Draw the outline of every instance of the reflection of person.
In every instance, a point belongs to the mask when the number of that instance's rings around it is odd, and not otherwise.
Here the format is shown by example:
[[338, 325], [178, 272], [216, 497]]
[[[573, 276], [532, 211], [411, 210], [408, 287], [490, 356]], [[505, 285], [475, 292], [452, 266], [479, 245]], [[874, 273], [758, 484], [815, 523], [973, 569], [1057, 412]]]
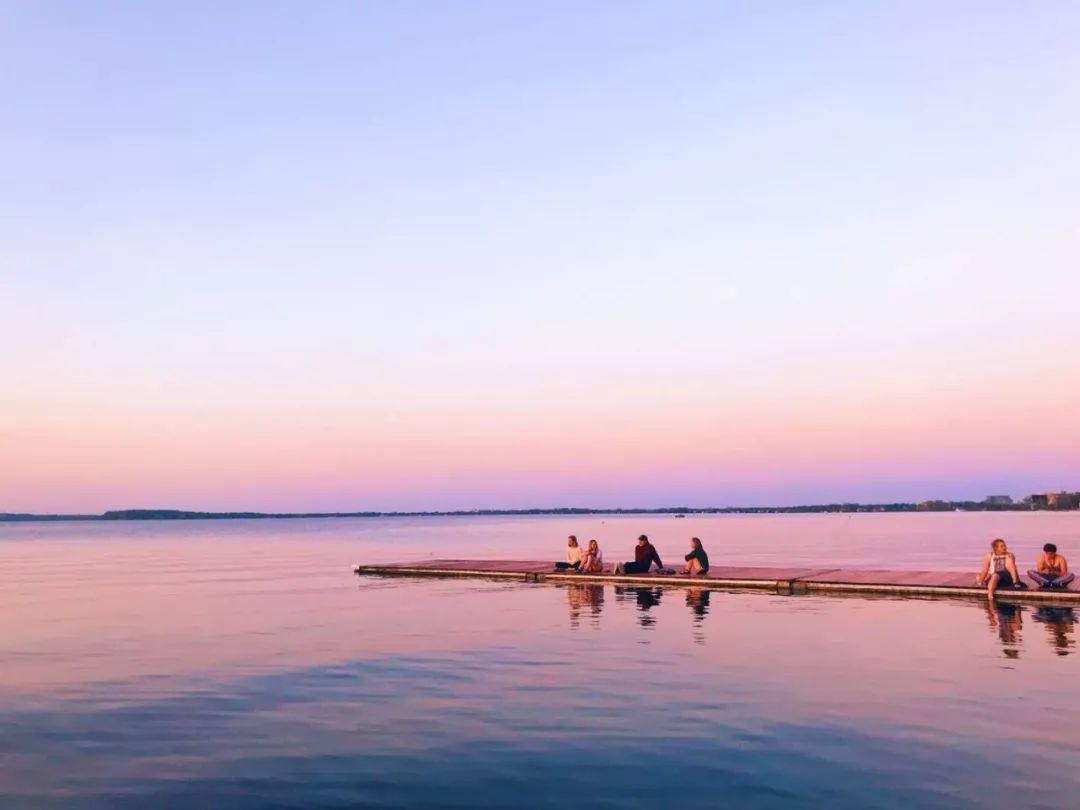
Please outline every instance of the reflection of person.
[[639, 536], [637, 544], [634, 549], [635, 557], [634, 562], [618, 563], [613, 572], [619, 574], [623, 573], [630, 574], [647, 573], [654, 562], [658, 569], [664, 568], [662, 562], [655, 548], [649, 541], [648, 537], [644, 534]]
[[1069, 654], [1069, 649], [1074, 646], [1074, 641], [1070, 637], [1074, 632], [1074, 627], [1077, 621], [1073, 608], [1044, 605], [1037, 608], [1033, 617], [1035, 621], [1045, 624], [1050, 637], [1050, 643], [1059, 656], [1065, 656]]
[[601, 573], [603, 569], [603, 558], [602, 553], [597, 541], [590, 538], [586, 551], [583, 556], [579, 573]]
[[988, 620], [991, 627], [997, 629], [999, 637], [1003, 645], [1005, 657], [1014, 658], [1019, 658], [1019, 633], [1022, 628], [1022, 608], [1018, 605], [1006, 603], [991, 603], [987, 601], [986, 606]]
[[582, 610], [589, 608], [593, 617], [598, 617], [602, 609], [604, 598], [604, 587], [600, 585], [573, 584], [567, 586], [567, 595], [571, 626], [577, 628]]
[[1075, 579], [1075, 575], [1069, 571], [1067, 561], [1062, 555], [1058, 554], [1056, 544], [1048, 543], [1043, 546], [1043, 551], [1037, 560], [1035, 569], [1028, 571], [1028, 576], [1042, 588], [1064, 588]]
[[700, 623], [709, 610], [709, 606], [711, 591], [699, 588], [688, 588], [686, 592], [686, 604], [694, 615], [695, 619], [695, 623]]
[[621, 601], [632, 594], [635, 598], [639, 615], [639, 622], [644, 628], [655, 624], [655, 617], [649, 613], [652, 607], [659, 605], [663, 594], [663, 589], [659, 587], [624, 587], [616, 586], [615, 590], [616, 598]]
[[683, 573], [691, 576], [707, 574], [709, 569], [709, 562], [708, 557], [703, 548], [701, 540], [695, 536], [691, 540], [691, 552], [684, 556], [687, 563]]
[[555, 569], [558, 571], [565, 571], [569, 569], [576, 571], [581, 568], [582, 560], [582, 552], [577, 539], [573, 534], [567, 537], [566, 562], [555, 562]]
[[1023, 587], [1017, 572], [1014, 555], [1008, 551], [1005, 541], [998, 537], [991, 544], [991, 551], [984, 555], [981, 569], [976, 582], [981, 586], [986, 586], [988, 596], [992, 598], [998, 588]]

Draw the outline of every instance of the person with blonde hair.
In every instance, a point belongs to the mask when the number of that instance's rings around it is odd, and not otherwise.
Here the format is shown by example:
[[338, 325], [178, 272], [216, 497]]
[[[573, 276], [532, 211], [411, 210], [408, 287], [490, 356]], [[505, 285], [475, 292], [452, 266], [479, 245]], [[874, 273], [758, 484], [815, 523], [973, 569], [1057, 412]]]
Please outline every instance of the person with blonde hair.
[[1016, 566], [1015, 557], [1007, 548], [1006, 542], [1000, 538], [995, 538], [991, 544], [991, 550], [984, 556], [981, 569], [977, 579], [977, 585], [987, 587], [988, 597], [993, 598], [998, 588], [1016, 588], [1027, 587], [1021, 581]]
[[556, 562], [554, 566], [556, 571], [565, 573], [570, 570], [577, 571], [581, 569], [582, 555], [582, 550], [575, 535], [569, 535], [567, 539], [566, 558], [565, 562]]
[[603, 559], [602, 552], [596, 539], [590, 539], [587, 547], [582, 557], [581, 566], [577, 572], [587, 574], [597, 574], [603, 572]]

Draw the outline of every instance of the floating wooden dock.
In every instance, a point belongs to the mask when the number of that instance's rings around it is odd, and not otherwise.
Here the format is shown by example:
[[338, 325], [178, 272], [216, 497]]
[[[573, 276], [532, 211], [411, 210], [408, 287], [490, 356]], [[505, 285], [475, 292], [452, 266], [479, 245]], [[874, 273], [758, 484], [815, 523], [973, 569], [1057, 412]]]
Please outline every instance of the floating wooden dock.
[[[785, 594], [820, 592], [842, 592], [872, 594], [964, 596], [985, 596], [985, 588], [975, 586], [975, 573], [907, 570], [794, 567], [745, 567], [715, 566], [704, 576], [649, 574], [614, 574], [608, 565], [601, 574], [580, 574], [555, 571], [552, 561], [438, 559], [419, 562], [356, 566], [357, 575], [450, 578], [455, 577], [562, 583], [604, 583], [749, 589]], [[1080, 601], [1080, 593], [1075, 582], [1066, 589], [1039, 589], [1024, 576], [1028, 589], [1001, 589], [1000, 594], [1012, 600], [1053, 601]]]

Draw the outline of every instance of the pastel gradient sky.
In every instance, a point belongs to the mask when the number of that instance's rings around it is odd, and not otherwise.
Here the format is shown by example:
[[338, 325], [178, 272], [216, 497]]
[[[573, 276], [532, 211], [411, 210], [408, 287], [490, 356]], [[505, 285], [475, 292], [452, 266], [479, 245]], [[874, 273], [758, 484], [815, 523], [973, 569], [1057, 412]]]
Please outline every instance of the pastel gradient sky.
[[1080, 487], [1080, 5], [1073, 3], [414, 3], [91, 3], [3, 2], [0, 19], [0, 511], [90, 511], [129, 507], [284, 510], [764, 504], [967, 497]]

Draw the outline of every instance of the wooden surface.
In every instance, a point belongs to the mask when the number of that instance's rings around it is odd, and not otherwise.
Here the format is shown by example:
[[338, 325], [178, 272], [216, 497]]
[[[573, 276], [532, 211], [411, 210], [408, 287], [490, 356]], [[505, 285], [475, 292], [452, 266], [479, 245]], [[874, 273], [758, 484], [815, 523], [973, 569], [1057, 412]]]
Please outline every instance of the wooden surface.
[[[751, 588], [764, 588], [782, 593], [822, 591], [844, 591], [856, 593], [931, 594], [970, 596], [985, 594], [985, 588], [975, 586], [975, 573], [910, 570], [788, 567], [713, 566], [707, 575], [694, 577], [651, 574], [615, 575], [607, 564], [604, 573], [587, 575], [554, 571], [553, 561], [439, 559], [408, 563], [357, 566], [355, 573], [362, 575], [507, 578], [535, 582], [613, 582]], [[1029, 589], [1003, 589], [999, 592], [1010, 599], [1080, 601], [1080, 591], [1075, 581], [1068, 589], [1039, 590], [1029, 582]]]

